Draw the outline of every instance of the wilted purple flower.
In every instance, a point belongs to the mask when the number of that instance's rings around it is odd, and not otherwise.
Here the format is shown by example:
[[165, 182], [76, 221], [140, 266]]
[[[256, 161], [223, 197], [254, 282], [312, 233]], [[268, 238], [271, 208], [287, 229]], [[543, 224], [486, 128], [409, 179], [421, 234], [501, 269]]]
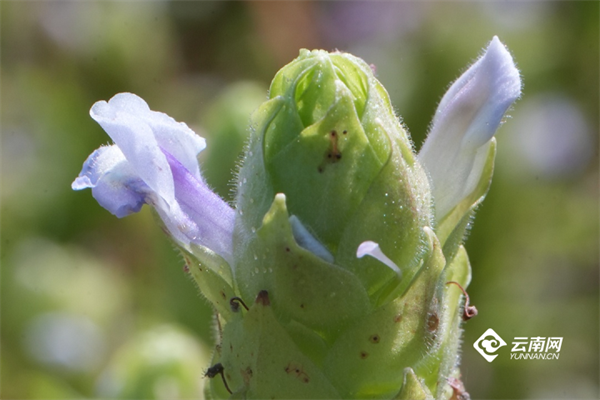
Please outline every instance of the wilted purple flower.
[[123, 217], [140, 210], [144, 203], [154, 207], [172, 236], [181, 246], [186, 247], [193, 243], [207, 247], [231, 262], [234, 210], [207, 187], [200, 173], [196, 155], [205, 148], [205, 140], [194, 133], [186, 124], [177, 122], [166, 114], [152, 111], [142, 99], [131, 93], [122, 93], [114, 96], [109, 102], [99, 101], [91, 109], [90, 114], [114, 140], [114, 145], [101, 147], [92, 153], [85, 162], [79, 175], [72, 184], [72, 189], [79, 190], [92, 187], [92, 194], [99, 204], [118, 217]]

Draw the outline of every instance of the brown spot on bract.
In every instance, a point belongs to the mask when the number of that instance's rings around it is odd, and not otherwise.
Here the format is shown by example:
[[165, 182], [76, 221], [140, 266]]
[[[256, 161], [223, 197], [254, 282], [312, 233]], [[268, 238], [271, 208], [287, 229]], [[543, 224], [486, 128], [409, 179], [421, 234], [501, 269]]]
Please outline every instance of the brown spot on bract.
[[304, 309], [305, 307], [305, 305], [304, 304], [300, 304], [300, 308]]
[[222, 290], [221, 289], [220, 293], [223, 299], [226, 299], [227, 297], [224, 291]]
[[308, 383], [309, 381], [309, 377], [307, 373], [306, 373], [301, 365], [293, 363], [289, 363], [284, 369], [284, 370], [288, 375], [292, 375], [303, 382], [304, 383]]
[[430, 314], [428, 318], [427, 325], [427, 329], [431, 332], [435, 332], [433, 331], [437, 330], [439, 323], [439, 319], [437, 315], [435, 314]]
[[270, 301], [268, 293], [266, 290], [261, 290], [257, 296], [255, 302], [256, 304], [260, 304], [264, 306], [268, 306], [270, 305]]
[[290, 252], [292, 250], [288, 247], [286, 247], [285, 250], [286, 252]]
[[330, 143], [329, 148], [326, 152], [324, 156], [324, 160], [318, 168], [319, 172], [323, 172], [325, 167], [329, 163], [335, 163], [340, 160], [342, 156], [341, 152], [338, 148], [338, 140], [339, 138], [337, 132], [333, 129], [329, 134], [329, 139]]
[[345, 130], [342, 132], [344, 135], [348, 133], [347, 130]]
[[248, 367], [245, 369], [240, 371], [241, 374], [243, 379], [246, 386], [248, 386], [253, 375], [253, 372], [251, 368], [249, 367]]
[[402, 315], [403, 314], [399, 314], [394, 317], [394, 322], [397, 323], [401, 322], [402, 318], [403, 318]]
[[361, 351], [360, 354], [360, 358], [362, 359], [366, 359], [369, 355], [366, 351]]
[[371, 335], [369, 339], [372, 343], [376, 344], [380, 342], [380, 336], [377, 334], [373, 334], [375, 335]]
[[185, 273], [189, 273], [189, 266], [188, 264], [184, 264], [183, 269], [183, 270]]

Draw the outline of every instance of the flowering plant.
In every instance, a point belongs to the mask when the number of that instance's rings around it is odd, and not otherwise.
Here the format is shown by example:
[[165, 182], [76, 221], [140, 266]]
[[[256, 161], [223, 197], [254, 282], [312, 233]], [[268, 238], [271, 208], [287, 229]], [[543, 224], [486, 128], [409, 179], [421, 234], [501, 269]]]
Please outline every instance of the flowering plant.
[[496, 36], [483, 54], [450, 88], [438, 105], [427, 140], [416, 155], [408, 134], [394, 114], [386, 91], [365, 62], [347, 53], [302, 50], [298, 58], [278, 72], [270, 86], [269, 99], [251, 116], [249, 141], [238, 177], [236, 202], [233, 207], [214, 194], [203, 180], [196, 157], [206, 144], [184, 124], [151, 109], [137, 96], [125, 92], [93, 106], [90, 113], [116, 143], [92, 152], [72, 186], [76, 190], [88, 188], [102, 206], [120, 218], [140, 210], [143, 204], [151, 205], [184, 255], [187, 266], [204, 296], [213, 304], [219, 328], [219, 340], [207, 376], [216, 378], [207, 390], [209, 398], [446, 398], [464, 396], [458, 365], [461, 321], [473, 315], [474, 309], [461, 306], [461, 297], [470, 280], [470, 266], [462, 241], [469, 222], [490, 185], [495, 153], [494, 135], [506, 111], [520, 95], [521, 81], [511, 56]]

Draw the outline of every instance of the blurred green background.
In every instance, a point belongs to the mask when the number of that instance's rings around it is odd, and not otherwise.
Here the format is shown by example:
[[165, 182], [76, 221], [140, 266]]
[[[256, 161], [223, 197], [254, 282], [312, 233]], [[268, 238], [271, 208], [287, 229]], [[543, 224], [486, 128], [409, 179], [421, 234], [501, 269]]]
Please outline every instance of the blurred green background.
[[[210, 310], [182, 269], [183, 261], [156, 225], [148, 209], [120, 221], [96, 204], [89, 191], [73, 192], [69, 187], [89, 153], [110, 139], [87, 114], [93, 103], [127, 90], [143, 97], [153, 109], [165, 112], [207, 138], [208, 148], [202, 155], [204, 175], [223, 197], [231, 199], [229, 180], [244, 140], [248, 115], [266, 97], [269, 80], [304, 47], [347, 50], [373, 64], [419, 149], [439, 99], [450, 84], [495, 34], [509, 46], [523, 75], [524, 95], [499, 133], [495, 179], [487, 199], [479, 211], [467, 245], [474, 271], [469, 293], [481, 314], [465, 326], [462, 375], [472, 398], [502, 399], [557, 398], [599, 398], [599, 236], [598, 219], [599, 4], [595, 2], [292, 2], [173, 2], [97, 2], [91, 1], [1, 2], [0, 7], [2, 184], [1, 189], [1, 399], [97, 398], [200, 398], [213, 340]], [[559, 361], [509, 360], [510, 342], [516, 336], [564, 336]], [[472, 347], [473, 342], [490, 327], [508, 342], [494, 363], [487, 363]]]

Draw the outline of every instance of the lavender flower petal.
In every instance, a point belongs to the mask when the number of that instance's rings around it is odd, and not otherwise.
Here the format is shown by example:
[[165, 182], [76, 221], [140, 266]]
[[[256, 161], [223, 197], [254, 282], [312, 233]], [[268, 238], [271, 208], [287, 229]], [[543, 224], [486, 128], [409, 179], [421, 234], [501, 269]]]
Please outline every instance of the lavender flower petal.
[[521, 81], [519, 73], [509, 52], [495, 36], [482, 57], [469, 68], [450, 88], [441, 100], [434, 118], [431, 130], [418, 156], [420, 161], [429, 174], [436, 207], [436, 217], [439, 221], [458, 203], [473, 191], [478, 182], [483, 164], [482, 159], [486, 154], [491, 139], [501, 123], [503, 117], [510, 105], [521, 95]]
[[235, 213], [229, 205], [207, 187], [202, 178], [196, 156], [205, 146], [205, 141], [183, 124], [162, 113], [151, 111], [146, 103], [138, 96], [128, 93], [115, 95], [109, 102], [99, 101], [89, 110], [91, 115], [115, 141], [115, 145], [98, 149], [87, 159], [80, 174], [71, 185], [74, 190], [92, 188], [93, 195], [102, 206], [120, 218], [140, 210], [144, 203], [154, 207], [174, 240], [186, 248], [193, 243], [207, 247], [224, 258], [231, 264], [233, 227]]
[[72, 184], [73, 190], [80, 190], [92, 187], [92, 194], [101, 206], [120, 218], [140, 210], [150, 189], [145, 184], [135, 173], [118, 147], [113, 145], [99, 148], [90, 155], [86, 161], [80, 174]]
[[139, 117], [137, 113], [143, 116], [146, 112], [145, 103], [136, 96], [124, 94], [126, 96], [115, 96], [109, 103], [102, 101], [95, 103], [89, 113], [102, 127], [109, 135], [122, 152], [133, 170], [150, 188], [168, 203], [175, 201], [173, 181], [169, 166], [165, 156], [162, 152], [151, 128], [144, 119]]
[[[120, 113], [126, 114], [130, 117], [134, 117], [152, 129], [154, 137], [159, 147], [172, 155], [197, 179], [201, 179], [199, 168], [197, 160], [197, 156], [206, 146], [205, 139], [197, 135], [184, 123], [176, 121], [165, 113], [152, 111], [144, 100], [132, 93], [120, 93], [112, 97], [108, 103], [101, 101], [96, 103], [92, 108], [91, 113], [96, 113], [95, 109], [102, 110], [107, 108]], [[178, 140], [172, 140], [175, 136]], [[94, 115], [91, 116], [96, 119]]]

